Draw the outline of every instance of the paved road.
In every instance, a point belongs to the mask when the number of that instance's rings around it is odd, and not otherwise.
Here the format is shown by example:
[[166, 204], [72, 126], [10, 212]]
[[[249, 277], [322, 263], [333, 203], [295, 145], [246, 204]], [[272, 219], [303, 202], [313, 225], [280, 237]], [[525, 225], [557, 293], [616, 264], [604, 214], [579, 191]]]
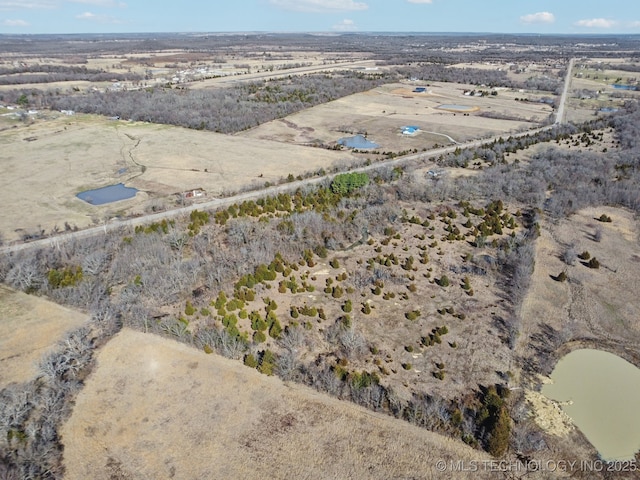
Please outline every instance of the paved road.
[[[174, 218], [189, 214], [195, 210], [213, 210], [228, 206], [248, 200], [254, 200], [267, 196], [271, 196], [285, 192], [293, 192], [302, 187], [316, 185], [334, 177], [337, 174], [330, 174], [325, 176], [306, 179], [235, 195], [230, 197], [214, 199], [167, 211], [119, 221], [115, 220], [107, 224], [78, 231], [65, 233], [55, 236], [26, 243], [22, 243], [0, 247], [0, 253], [9, 253], [46, 247], [53, 247], [73, 239], [85, 238], [117, 231], [124, 228], [133, 228], [137, 226]], [[497, 140], [505, 135], [499, 135], [494, 137], [476, 140], [451, 146], [442, 147], [428, 151], [374, 163], [367, 166], [351, 169], [352, 172], [366, 172], [385, 167], [395, 167], [412, 161], [425, 159], [453, 152], [457, 149], [474, 148]], [[555, 125], [563, 122], [564, 108], [573, 65], [573, 58], [569, 65], [565, 86], [556, 117]], [[532, 135], [553, 128], [553, 124], [535, 129], [509, 135], [516, 138]]]
[[237, 75], [232, 75], [203, 80], [197, 80], [192, 82], [188, 82], [183, 85], [193, 89], [198, 89], [216, 87], [227, 87], [230, 85], [267, 79], [285, 78], [293, 75], [297, 75], [349, 69], [375, 67], [375, 60], [360, 60], [322, 65], [317, 65], [265, 72], [261, 72]]
[[564, 123], [564, 115], [566, 100], [571, 82], [572, 77], [572, 73], [575, 61], [573, 57], [569, 62], [568, 69], [565, 78], [564, 86], [562, 94], [560, 98], [559, 104], [555, 120], [555, 124], [559, 124]]

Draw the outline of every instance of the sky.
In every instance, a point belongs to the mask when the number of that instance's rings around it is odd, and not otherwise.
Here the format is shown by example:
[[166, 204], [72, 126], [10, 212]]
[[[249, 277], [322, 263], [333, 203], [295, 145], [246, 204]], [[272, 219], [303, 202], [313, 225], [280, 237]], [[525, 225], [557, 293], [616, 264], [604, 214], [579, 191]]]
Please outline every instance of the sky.
[[338, 0], [26, 0], [0, 0], [0, 34], [178, 32], [464, 32], [563, 34], [640, 34], [640, 1], [636, 0]]

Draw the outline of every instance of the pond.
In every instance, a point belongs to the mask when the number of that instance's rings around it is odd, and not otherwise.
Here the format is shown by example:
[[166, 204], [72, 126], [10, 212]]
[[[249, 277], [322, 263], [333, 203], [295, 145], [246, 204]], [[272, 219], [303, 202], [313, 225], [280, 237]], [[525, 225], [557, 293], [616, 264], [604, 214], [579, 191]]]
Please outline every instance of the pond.
[[439, 109], [457, 111], [464, 112], [475, 111], [478, 107], [452, 104], [443, 104], [435, 108]]
[[637, 87], [632, 85], [627, 85], [615, 84], [610, 85], [615, 89], [623, 90], [627, 90], [636, 91], [637, 89]]
[[137, 189], [130, 187], [125, 187], [123, 183], [118, 184], [91, 190], [87, 190], [79, 193], [76, 196], [82, 200], [92, 205], [101, 205], [131, 198], [135, 196], [138, 191]]
[[375, 143], [368, 140], [365, 136], [359, 134], [352, 137], [347, 137], [339, 139], [338, 142], [339, 144], [350, 148], [359, 149], [368, 149], [377, 148], [380, 146]]
[[640, 416], [637, 409], [640, 404], [640, 369], [620, 357], [607, 352], [591, 349], [582, 349], [571, 352], [559, 361], [551, 376], [553, 383], [543, 386], [542, 393], [547, 397], [562, 403], [562, 408], [598, 452], [604, 461], [631, 460], [640, 448]]

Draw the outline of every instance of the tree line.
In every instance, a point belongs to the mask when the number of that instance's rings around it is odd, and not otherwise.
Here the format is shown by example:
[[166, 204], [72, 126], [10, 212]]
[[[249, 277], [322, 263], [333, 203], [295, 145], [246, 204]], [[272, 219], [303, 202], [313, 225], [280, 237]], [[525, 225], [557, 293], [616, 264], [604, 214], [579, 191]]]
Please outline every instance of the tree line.
[[39, 64], [9, 68], [0, 68], [0, 85], [11, 85], [73, 81], [105, 82], [112, 81], [138, 81], [144, 79], [141, 75], [134, 73], [126, 73], [108, 72], [104, 70], [96, 69], [89, 69], [83, 66], [69, 66], [59, 65]]
[[51, 95], [44, 98], [50, 108], [119, 117], [125, 119], [175, 125], [194, 129], [215, 131], [221, 133], [233, 133], [248, 129], [277, 118], [281, 118], [296, 112], [349, 95], [371, 89], [388, 82], [391, 77], [385, 74], [369, 75], [354, 72], [327, 73], [299, 77], [249, 83], [225, 89], [197, 90], [166, 88], [150, 88], [139, 90], [102, 93], [98, 92], [70, 95]]

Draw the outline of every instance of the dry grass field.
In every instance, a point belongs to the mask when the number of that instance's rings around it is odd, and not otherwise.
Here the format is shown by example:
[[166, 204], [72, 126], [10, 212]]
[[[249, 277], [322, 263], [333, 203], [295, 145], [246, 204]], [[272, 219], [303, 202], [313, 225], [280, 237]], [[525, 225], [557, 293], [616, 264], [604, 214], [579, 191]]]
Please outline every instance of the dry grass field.
[[5, 286], [0, 286], [0, 389], [13, 382], [24, 382], [32, 379], [37, 373], [37, 364], [44, 354], [60, 340], [65, 333], [81, 325], [87, 321], [86, 315], [77, 311], [69, 309], [42, 298], [15, 291]]
[[607, 115], [600, 110], [621, 108], [626, 100], [631, 98], [640, 99], [640, 92], [636, 91], [617, 90], [611, 85], [617, 80], [623, 85], [637, 77], [636, 73], [610, 69], [602, 69], [601, 62], [614, 65], [623, 61], [619, 59], [591, 59], [575, 66], [572, 73], [571, 86], [567, 100], [567, 120], [573, 122], [582, 122], [593, 120], [598, 115]]
[[[436, 82], [430, 83], [425, 93], [414, 93], [414, 88], [427, 83], [407, 82], [385, 85], [367, 92], [353, 95], [291, 115], [284, 119], [272, 121], [237, 135], [244, 137], [265, 139], [297, 144], [310, 144], [317, 143], [333, 145], [348, 132], [367, 132], [369, 139], [380, 145], [379, 151], [391, 151], [395, 152], [412, 149], [430, 149], [436, 144], [444, 145], [452, 143], [449, 137], [458, 142], [532, 128], [547, 118], [551, 112], [551, 106], [530, 102], [516, 102], [515, 98], [523, 94], [514, 91], [500, 90], [498, 96], [478, 97], [465, 96], [463, 91], [478, 88], [471, 85]], [[468, 114], [437, 109], [442, 104], [451, 104], [476, 107], [476, 111]], [[401, 134], [401, 126], [419, 126], [421, 131], [411, 136]], [[494, 119], [481, 116], [483, 112], [506, 116], [515, 120]]]
[[[252, 185], [259, 186], [269, 181], [273, 182], [291, 173], [296, 175], [330, 166], [337, 162], [353, 158], [350, 153], [298, 146], [159, 125], [109, 120], [98, 116], [78, 115], [36, 120], [32, 125], [22, 124], [0, 131], [0, 147], [2, 151], [0, 186], [4, 208], [0, 223], [0, 229], [6, 241], [17, 240], [23, 232], [43, 229], [49, 232], [56, 226], [63, 230], [65, 222], [82, 228], [94, 223], [100, 223], [114, 216], [142, 213], [150, 203], [161, 201], [168, 206], [175, 204], [172, 194], [196, 188], [203, 188], [210, 197]], [[102, 206], [92, 206], [74, 196], [81, 191], [121, 183], [141, 190], [134, 199], [117, 202]]]
[[[523, 306], [524, 324], [530, 329], [523, 332], [523, 340], [528, 340], [543, 323], [565, 334], [565, 341], [573, 338], [602, 340], [604, 349], [614, 349], [613, 353], [626, 356], [625, 347], [640, 338], [640, 326], [637, 321], [640, 316], [640, 303], [638, 295], [640, 284], [637, 273], [640, 262], [640, 247], [638, 243], [638, 224], [631, 211], [609, 207], [587, 208], [554, 225], [546, 225], [536, 245], [536, 266], [531, 289]], [[587, 251], [600, 262], [600, 269], [589, 268], [578, 258], [573, 266], [566, 265], [560, 258], [563, 252], [572, 243], [578, 254]], [[555, 281], [551, 276], [556, 276], [564, 270], [568, 278], [566, 282]], [[609, 223], [596, 220], [604, 213], [613, 220]], [[596, 241], [595, 232], [601, 230], [602, 240]], [[637, 358], [627, 358], [634, 363], [640, 363]], [[619, 351], [614, 348], [614, 343], [618, 343]]]
[[[536, 242], [535, 270], [530, 288], [522, 308], [523, 327], [517, 350], [526, 356], [533, 355], [534, 350], [543, 346], [551, 350], [548, 359], [559, 358], [573, 349], [591, 347], [609, 351], [626, 359], [640, 368], [637, 346], [640, 339], [640, 326], [637, 320], [640, 316], [638, 268], [640, 261], [640, 247], [638, 243], [638, 223], [632, 212], [618, 208], [601, 207], [585, 209], [555, 224], [544, 223], [540, 237]], [[527, 396], [539, 425], [574, 453], [581, 451], [583, 456], [593, 454], [593, 450], [579, 432], [571, 427], [571, 422], [556, 403], [546, 399], [536, 392], [540, 382], [549, 381], [543, 377], [524, 382], [532, 389], [527, 391]], [[573, 266], [566, 265], [560, 257], [570, 244], [574, 244], [577, 253], [587, 251], [600, 262], [600, 269], [588, 268], [579, 258]], [[563, 270], [569, 279], [562, 283], [553, 279]], [[612, 223], [604, 223], [597, 220], [604, 213], [612, 219]], [[598, 243], [593, 235], [599, 227], [602, 231], [602, 238]], [[549, 330], [557, 333], [549, 336]]]
[[[62, 430], [67, 480], [91, 478], [95, 480], [156, 478], [202, 479], [207, 478], [239, 479], [243, 478], [376, 479], [430, 479], [443, 477], [435, 468], [435, 461], [482, 461], [489, 457], [456, 441], [318, 393], [305, 387], [284, 383], [277, 378], [264, 376], [236, 362], [214, 355], [208, 355], [181, 344], [149, 334], [124, 330], [99, 351], [96, 367], [77, 398], [73, 414]], [[495, 478], [489, 472], [460, 473], [454, 478]]]

